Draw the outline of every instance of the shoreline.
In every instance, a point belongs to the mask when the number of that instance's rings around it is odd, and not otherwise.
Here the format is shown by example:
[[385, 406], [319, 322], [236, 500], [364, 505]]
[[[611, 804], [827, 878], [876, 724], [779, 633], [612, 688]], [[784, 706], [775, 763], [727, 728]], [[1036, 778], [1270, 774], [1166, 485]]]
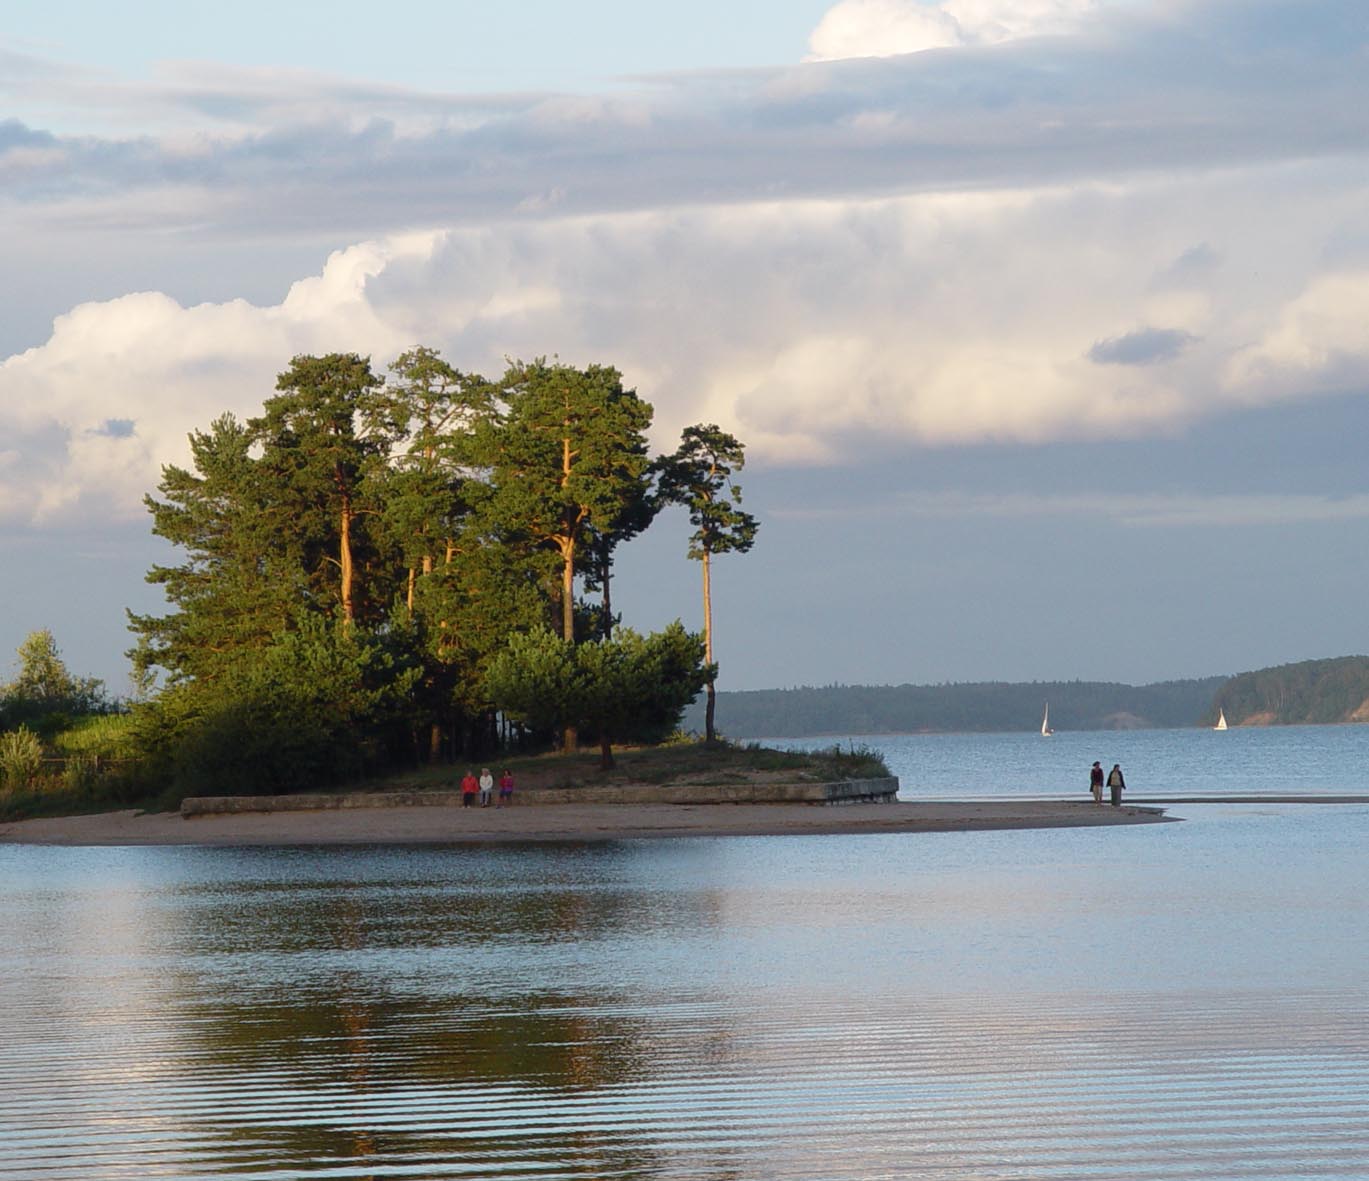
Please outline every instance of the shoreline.
[[821, 807], [798, 804], [583, 804], [511, 808], [412, 807], [225, 814], [184, 818], [178, 813], [141, 814], [133, 810], [0, 823], [0, 844], [88, 847], [131, 846], [238, 846], [576, 843], [580, 842], [701, 837], [919, 833], [1120, 826], [1174, 822], [1161, 808], [1142, 805], [1096, 807], [1091, 801], [997, 801], [859, 804]]

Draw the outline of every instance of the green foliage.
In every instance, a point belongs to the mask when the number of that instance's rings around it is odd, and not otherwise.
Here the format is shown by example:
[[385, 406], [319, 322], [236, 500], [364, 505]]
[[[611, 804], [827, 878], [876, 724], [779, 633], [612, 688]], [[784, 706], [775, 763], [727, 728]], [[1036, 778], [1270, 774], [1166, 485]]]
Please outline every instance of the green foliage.
[[233, 684], [182, 686], [168, 693], [139, 717], [143, 745], [153, 757], [161, 756], [166, 772], [181, 792], [197, 794], [249, 794], [288, 791], [359, 778], [387, 762], [408, 742], [412, 724], [410, 695], [421, 674], [402, 644], [392, 644], [339, 623], [307, 618], [240, 669]]
[[37, 779], [42, 769], [43, 747], [38, 735], [23, 724], [16, 729], [0, 733], [0, 781], [7, 791], [17, 791], [31, 786]]
[[481, 509], [483, 529], [505, 544], [544, 552], [559, 564], [560, 631], [564, 639], [573, 638], [573, 583], [577, 560], [596, 532], [603, 539], [630, 528], [640, 514], [649, 467], [645, 434], [652, 420], [652, 407], [622, 385], [618, 370], [600, 365], [579, 369], [539, 360], [511, 364], [499, 388], [505, 411], [479, 431], [477, 452], [491, 479]]
[[664, 500], [686, 506], [695, 531], [690, 540], [689, 557], [697, 560], [713, 554], [750, 551], [759, 527], [755, 517], [739, 508], [742, 488], [732, 480], [732, 473], [744, 468], [744, 446], [733, 436], [712, 423], [687, 427], [682, 433], [681, 444], [674, 454], [659, 461], [659, 494]]
[[29, 634], [18, 649], [19, 672], [15, 680], [0, 690], [0, 729], [24, 724], [44, 735], [51, 735], [69, 724], [72, 718], [108, 709], [102, 682], [96, 679], [72, 677], [63, 661], [51, 631], [44, 629]]
[[[514, 361], [497, 384], [458, 369], [420, 345], [397, 357], [384, 381], [355, 353], [294, 357], [258, 416], [242, 423], [227, 414], [190, 438], [192, 464], [164, 469], [156, 498], [146, 498], [154, 532], [178, 547], [180, 562], [152, 568], [147, 578], [164, 589], [170, 609], [165, 616], [130, 616], [136, 678], [149, 690], [159, 669], [165, 674], [160, 695], [141, 694], [123, 734], [134, 754], [124, 782], [197, 791], [274, 791], [349, 778], [452, 748], [493, 741], [497, 662], [511, 642], [555, 624], [564, 642], [612, 632], [609, 576], [615, 547], [649, 526], [659, 506], [645, 439], [653, 411], [610, 367]], [[682, 700], [660, 686], [692, 685], [699, 659], [679, 629], [644, 641], [630, 634], [569, 658], [571, 672], [557, 674], [531, 638], [523, 660], [558, 685], [505, 690], [528, 698], [519, 716], [540, 732], [552, 717], [575, 717], [601, 735], [665, 735], [675, 725]], [[599, 602], [576, 601], [576, 578]]]
[[572, 726], [593, 731], [599, 738], [605, 767], [612, 765], [611, 743], [642, 735], [662, 738], [677, 726], [683, 707], [699, 693], [711, 670], [703, 661], [703, 641], [676, 622], [662, 632], [643, 637], [630, 629], [619, 629], [611, 639], [574, 645], [544, 629], [511, 638], [505, 650], [490, 663], [486, 687], [497, 708], [536, 727]]
[[62, 783], [65, 790], [73, 794], [89, 794], [93, 792], [99, 780], [99, 764], [96, 756], [87, 754], [78, 754], [67, 757], [62, 770]]
[[1300, 662], [1241, 674], [1229, 680], [1218, 689], [1204, 720], [1207, 725], [1215, 722], [1219, 709], [1224, 709], [1229, 724], [1324, 724], [1369, 720], [1369, 657], [1351, 656], [1341, 658]]

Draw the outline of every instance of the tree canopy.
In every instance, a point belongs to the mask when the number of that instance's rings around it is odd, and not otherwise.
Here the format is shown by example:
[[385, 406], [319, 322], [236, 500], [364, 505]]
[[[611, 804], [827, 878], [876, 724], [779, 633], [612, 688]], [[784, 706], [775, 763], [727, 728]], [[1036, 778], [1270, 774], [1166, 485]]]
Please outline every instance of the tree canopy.
[[[147, 748], [162, 753], [171, 778], [233, 780], [238, 791], [288, 781], [302, 785], [399, 761], [487, 750], [501, 735], [535, 740], [585, 725], [602, 744], [650, 730], [668, 732], [702, 684], [706, 646], [675, 623], [657, 635], [615, 634], [608, 576], [615, 548], [650, 526], [662, 501], [654, 484], [664, 461], [651, 459], [646, 439], [653, 409], [609, 366], [514, 360], [495, 381], [456, 369], [430, 348], [414, 347], [378, 375], [367, 358], [351, 353], [294, 357], [258, 414], [244, 422], [226, 414], [190, 436], [191, 464], [165, 467], [156, 494], [146, 498], [154, 533], [175, 545], [180, 560], [151, 568], [147, 579], [165, 590], [168, 612], [130, 616], [135, 666], [144, 674], [160, 669], [166, 686], [139, 719]], [[750, 545], [727, 497], [714, 497], [733, 516], [705, 528], [711, 550]], [[555, 695], [537, 701], [529, 688], [562, 657], [570, 663]]]

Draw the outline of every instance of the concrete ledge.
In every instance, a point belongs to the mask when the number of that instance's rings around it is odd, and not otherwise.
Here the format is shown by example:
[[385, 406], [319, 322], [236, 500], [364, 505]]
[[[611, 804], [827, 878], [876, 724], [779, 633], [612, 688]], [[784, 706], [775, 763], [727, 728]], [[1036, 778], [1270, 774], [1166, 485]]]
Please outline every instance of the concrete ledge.
[[[823, 805], [895, 802], [899, 784], [896, 777], [821, 783], [630, 786], [517, 790], [515, 807], [585, 804], [798, 804]], [[461, 807], [461, 793], [440, 790], [373, 793], [310, 793], [270, 796], [190, 797], [181, 802], [182, 817], [260, 812], [287, 812], [367, 808]]]

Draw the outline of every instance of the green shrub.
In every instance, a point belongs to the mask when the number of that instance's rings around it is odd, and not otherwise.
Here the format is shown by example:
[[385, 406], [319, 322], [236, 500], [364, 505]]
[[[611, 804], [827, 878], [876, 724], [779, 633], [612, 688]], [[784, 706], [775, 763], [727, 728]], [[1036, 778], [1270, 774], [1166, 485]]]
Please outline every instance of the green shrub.
[[0, 733], [0, 781], [7, 790], [14, 791], [23, 789], [36, 781], [42, 768], [43, 748], [37, 735], [26, 726], [21, 725], [15, 730]]
[[99, 779], [99, 765], [97, 756], [88, 754], [76, 754], [68, 757], [65, 762], [62, 774], [62, 786], [70, 793], [88, 795], [93, 794]]

